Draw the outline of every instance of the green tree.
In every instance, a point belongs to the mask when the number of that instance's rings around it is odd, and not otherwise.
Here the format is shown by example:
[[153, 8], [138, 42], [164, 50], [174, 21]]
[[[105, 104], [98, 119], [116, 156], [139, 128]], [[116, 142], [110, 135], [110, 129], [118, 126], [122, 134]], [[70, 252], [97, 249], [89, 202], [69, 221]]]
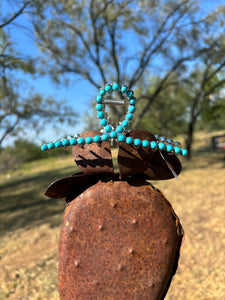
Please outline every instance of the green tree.
[[[169, 137], [180, 134], [184, 133], [186, 129], [187, 119], [187, 102], [186, 91], [181, 81], [179, 85], [175, 84], [171, 84], [178, 81], [175, 74], [170, 80], [166, 88], [164, 88], [157, 98], [157, 101], [153, 101], [150, 109], [146, 113], [139, 123], [137, 127], [143, 128], [162, 136], [163, 135]], [[150, 96], [154, 92], [154, 88], [161, 79], [157, 76], [150, 79], [149, 82], [149, 88], [148, 92]], [[137, 109], [138, 114], [148, 102], [145, 95], [143, 98], [139, 97], [139, 103]], [[141, 93], [141, 91], [139, 90], [136, 92]]]
[[[138, 0], [113, 1], [107, 0], [75, 1], [49, 0], [45, 1], [37, 0], [32, 1], [33, 9], [33, 22], [37, 36], [37, 44], [46, 54], [45, 66], [46, 72], [50, 72], [55, 81], [60, 81], [64, 75], [73, 74], [74, 78], [81, 78], [88, 81], [97, 88], [101, 87], [107, 82], [116, 81], [126, 83], [132, 88], [141, 85], [148, 101], [136, 120], [137, 125], [161, 92], [167, 85], [174, 73], [179, 73], [182, 77], [187, 70], [188, 63], [198, 58], [202, 53], [207, 51], [208, 47], [204, 42], [204, 35], [210, 34], [210, 26], [206, 27], [207, 17], [200, 17], [198, 1], [187, 0], [153, 1]], [[148, 81], [149, 75], [160, 75], [160, 80], [156, 85], [153, 93], [148, 98]], [[113, 112], [117, 112], [115, 106]], [[118, 114], [118, 118], [122, 117]]]
[[[81, 78], [86, 80], [97, 88], [101, 87], [107, 82], [115, 81], [125, 83], [131, 88], [138, 87], [142, 89], [137, 102], [142, 98], [142, 103], [138, 109], [139, 113], [132, 124], [137, 127], [147, 115], [154, 102], [162, 100], [169, 86], [179, 85], [191, 76], [193, 65], [200, 62], [203, 68], [207, 67], [207, 62], [212, 54], [217, 59], [217, 63], [221, 64], [222, 56], [216, 55], [224, 49], [222, 44], [224, 28], [224, 5], [206, 16], [201, 12], [200, 1], [186, 0], [162, 0], [156, 1], [134, 0], [116, 1], [104, 0], [78, 1], [72, 0], [68, 1], [56, 0], [32, 0], [33, 23], [37, 37], [37, 44], [46, 55], [44, 63], [45, 71], [50, 73], [55, 80], [59, 82], [68, 75], [73, 75], [73, 79]], [[159, 78], [149, 90], [149, 79], [154, 75]], [[113, 106], [113, 114], [121, 118], [121, 113]], [[156, 109], [162, 106], [156, 105]]]
[[[10, 135], [18, 135], [25, 129], [32, 129], [39, 130], [47, 122], [56, 123], [71, 122], [73, 117], [73, 123], [76, 115], [70, 107], [66, 106], [64, 102], [57, 102], [51, 98], [45, 98], [41, 95], [37, 93], [33, 93], [29, 83], [24, 80], [23, 74], [28, 74], [32, 75], [36, 73], [35, 60], [19, 52], [16, 46], [12, 41], [9, 28], [16, 25], [15, 22], [20, 15], [24, 13], [25, 9], [28, 9], [31, 1], [19, 1], [19, 7], [17, 11], [9, 15], [9, 14], [4, 15], [3, 10], [0, 14], [0, 126], [0, 150], [4, 140]], [[22, 86], [25, 90], [25, 93], [22, 92]]]

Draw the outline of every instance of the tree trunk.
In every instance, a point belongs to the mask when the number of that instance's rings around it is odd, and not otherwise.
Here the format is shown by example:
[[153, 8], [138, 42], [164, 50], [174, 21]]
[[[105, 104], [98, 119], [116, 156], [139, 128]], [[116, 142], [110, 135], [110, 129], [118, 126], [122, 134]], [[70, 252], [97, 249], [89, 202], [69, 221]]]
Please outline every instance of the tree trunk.
[[192, 150], [193, 136], [195, 123], [195, 119], [194, 118], [188, 123], [187, 134], [187, 135], [185, 143], [186, 148], [188, 152], [187, 157], [186, 155], [187, 159], [191, 159]]

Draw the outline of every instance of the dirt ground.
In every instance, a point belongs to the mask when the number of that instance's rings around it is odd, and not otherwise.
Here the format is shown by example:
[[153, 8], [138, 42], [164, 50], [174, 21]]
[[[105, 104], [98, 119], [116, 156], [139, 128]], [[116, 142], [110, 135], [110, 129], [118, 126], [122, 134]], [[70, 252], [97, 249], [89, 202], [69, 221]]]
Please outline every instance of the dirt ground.
[[[63, 175], [73, 173], [74, 169], [71, 165], [71, 160], [55, 161], [44, 167], [33, 165], [31, 170], [24, 170], [17, 173], [2, 176], [0, 180], [0, 227], [0, 300], [7, 299], [58, 300], [57, 283], [57, 245], [64, 206], [63, 200], [46, 199], [43, 195], [44, 188], [54, 179], [59, 178]], [[223, 159], [224, 154], [216, 154], [211, 152], [200, 154], [189, 163], [185, 161], [183, 171], [177, 179], [167, 181], [151, 182], [157, 187], [162, 190], [167, 199], [171, 202], [175, 211], [179, 217], [185, 232], [185, 237], [182, 247], [178, 270], [172, 281], [166, 300], [221, 300], [225, 299], [225, 192], [225, 163]], [[63, 168], [57, 168], [57, 163], [63, 164]]]

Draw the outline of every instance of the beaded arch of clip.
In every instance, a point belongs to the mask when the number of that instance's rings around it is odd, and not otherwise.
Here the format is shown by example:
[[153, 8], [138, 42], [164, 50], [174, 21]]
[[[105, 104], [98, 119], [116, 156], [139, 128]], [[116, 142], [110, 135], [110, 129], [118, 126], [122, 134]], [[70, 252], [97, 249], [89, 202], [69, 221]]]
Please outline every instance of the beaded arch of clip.
[[[137, 138], [127, 137], [124, 134], [128, 132], [127, 128], [132, 120], [133, 118], [133, 114], [136, 110], [135, 106], [136, 102], [136, 98], [134, 96], [134, 92], [125, 85], [120, 86], [118, 83], [109, 84], [107, 83], [104, 88], [100, 88], [98, 94], [96, 98], [96, 105], [97, 117], [101, 126], [103, 127], [103, 134], [92, 137], [88, 137], [84, 138], [77, 135], [70, 137], [62, 139], [42, 145], [41, 148], [42, 151], [47, 151], [51, 150], [55, 148], [79, 145], [82, 146], [85, 144], [89, 144], [96, 143], [100, 145], [102, 141], [115, 140], [121, 143], [125, 143], [139, 147], [149, 148], [154, 150], [167, 151], [168, 153], [179, 154], [183, 156], [187, 155], [187, 150], [179, 147], [180, 143], [176, 141], [155, 135], [156, 141], [141, 140]], [[117, 125], [112, 122], [105, 111], [105, 104], [116, 104], [123, 105], [128, 104], [128, 111], [126, 112], [125, 119], [123, 120]], [[125, 99], [119, 100], [105, 100], [105, 96], [109, 96], [113, 91], [121, 92]]]

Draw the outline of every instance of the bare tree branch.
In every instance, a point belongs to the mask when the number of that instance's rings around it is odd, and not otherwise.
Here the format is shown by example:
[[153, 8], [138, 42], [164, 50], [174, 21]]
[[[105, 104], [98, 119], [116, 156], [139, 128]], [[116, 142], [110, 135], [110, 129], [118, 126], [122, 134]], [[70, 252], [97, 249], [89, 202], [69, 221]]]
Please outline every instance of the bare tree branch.
[[22, 7], [10, 18], [6, 21], [4, 23], [0, 24], [0, 28], [2, 28], [8, 25], [13, 22], [16, 18], [22, 14], [25, 9], [31, 2], [32, 1], [26, 1]]

